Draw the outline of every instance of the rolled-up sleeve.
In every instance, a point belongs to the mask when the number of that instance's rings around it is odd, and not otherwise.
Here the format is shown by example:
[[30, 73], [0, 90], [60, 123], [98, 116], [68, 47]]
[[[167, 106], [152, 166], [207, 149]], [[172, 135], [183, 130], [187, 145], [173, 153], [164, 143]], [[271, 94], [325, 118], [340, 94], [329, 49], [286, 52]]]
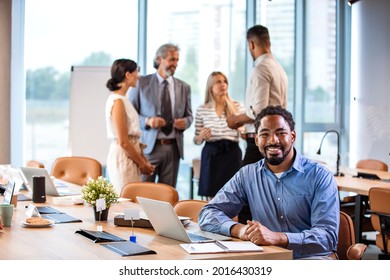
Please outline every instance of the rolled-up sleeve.
[[245, 195], [241, 187], [241, 174], [240, 170], [231, 180], [227, 182], [224, 186], [211, 201], [202, 208], [199, 215], [199, 225], [201, 229], [212, 232], [230, 236], [230, 228], [237, 223], [231, 219], [236, 216], [240, 211], [245, 203]]

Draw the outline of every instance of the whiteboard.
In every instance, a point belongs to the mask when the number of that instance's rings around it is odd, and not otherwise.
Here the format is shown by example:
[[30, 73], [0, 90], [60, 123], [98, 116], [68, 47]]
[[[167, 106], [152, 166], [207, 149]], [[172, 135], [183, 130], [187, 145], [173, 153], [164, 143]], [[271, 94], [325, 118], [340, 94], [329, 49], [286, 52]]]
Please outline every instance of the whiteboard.
[[99, 67], [85, 66], [73, 66], [71, 73], [70, 98], [70, 112], [69, 135], [69, 151], [71, 156], [82, 156], [94, 158], [100, 162], [104, 168], [106, 164], [106, 159], [108, 152], [110, 142], [107, 137], [105, 115], [105, 106], [106, 100], [110, 92], [106, 86], [106, 83], [110, 77], [110, 66]]

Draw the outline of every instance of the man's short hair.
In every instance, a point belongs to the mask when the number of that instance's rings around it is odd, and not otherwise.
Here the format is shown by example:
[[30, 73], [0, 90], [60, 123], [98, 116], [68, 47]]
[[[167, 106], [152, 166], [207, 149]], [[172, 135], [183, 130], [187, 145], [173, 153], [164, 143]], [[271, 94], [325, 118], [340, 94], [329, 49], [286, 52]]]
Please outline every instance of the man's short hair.
[[256, 117], [254, 125], [255, 125], [256, 133], [257, 133], [260, 126], [261, 120], [263, 118], [270, 115], [278, 115], [283, 117], [288, 124], [290, 128], [291, 131], [295, 130], [295, 122], [291, 113], [282, 107], [280, 106], [268, 106], [262, 110], [261, 111]]
[[260, 25], [255, 25], [247, 30], [247, 34], [246, 37], [248, 41], [251, 40], [256, 44], [260, 46], [264, 46], [264, 47], [268, 46], [269, 48], [270, 44], [270, 38], [268, 28], [264, 26]]
[[180, 50], [178, 46], [170, 43], [168, 43], [159, 47], [156, 52], [155, 56], [153, 60], [153, 67], [156, 69], [158, 69], [159, 65], [158, 61], [158, 57], [165, 58], [166, 58], [169, 51], [178, 51]]

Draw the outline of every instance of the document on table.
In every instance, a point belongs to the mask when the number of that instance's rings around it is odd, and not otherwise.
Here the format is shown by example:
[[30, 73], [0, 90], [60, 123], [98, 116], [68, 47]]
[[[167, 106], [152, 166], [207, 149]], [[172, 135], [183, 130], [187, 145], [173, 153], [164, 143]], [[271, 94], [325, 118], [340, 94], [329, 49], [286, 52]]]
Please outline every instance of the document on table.
[[191, 254], [214, 253], [242, 252], [262, 252], [263, 248], [249, 241], [217, 241], [213, 242], [201, 243], [179, 244], [187, 253]]

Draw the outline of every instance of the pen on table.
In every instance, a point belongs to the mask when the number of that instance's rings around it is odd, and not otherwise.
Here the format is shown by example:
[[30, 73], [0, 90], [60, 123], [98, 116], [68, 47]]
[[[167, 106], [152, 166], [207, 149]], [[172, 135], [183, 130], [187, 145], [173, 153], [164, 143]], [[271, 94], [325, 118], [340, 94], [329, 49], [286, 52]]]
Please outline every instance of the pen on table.
[[221, 241], [215, 240], [215, 242], [214, 243], [219, 247], [225, 251], [229, 250], [228, 249], [228, 247], [227, 247], [220, 242]]

